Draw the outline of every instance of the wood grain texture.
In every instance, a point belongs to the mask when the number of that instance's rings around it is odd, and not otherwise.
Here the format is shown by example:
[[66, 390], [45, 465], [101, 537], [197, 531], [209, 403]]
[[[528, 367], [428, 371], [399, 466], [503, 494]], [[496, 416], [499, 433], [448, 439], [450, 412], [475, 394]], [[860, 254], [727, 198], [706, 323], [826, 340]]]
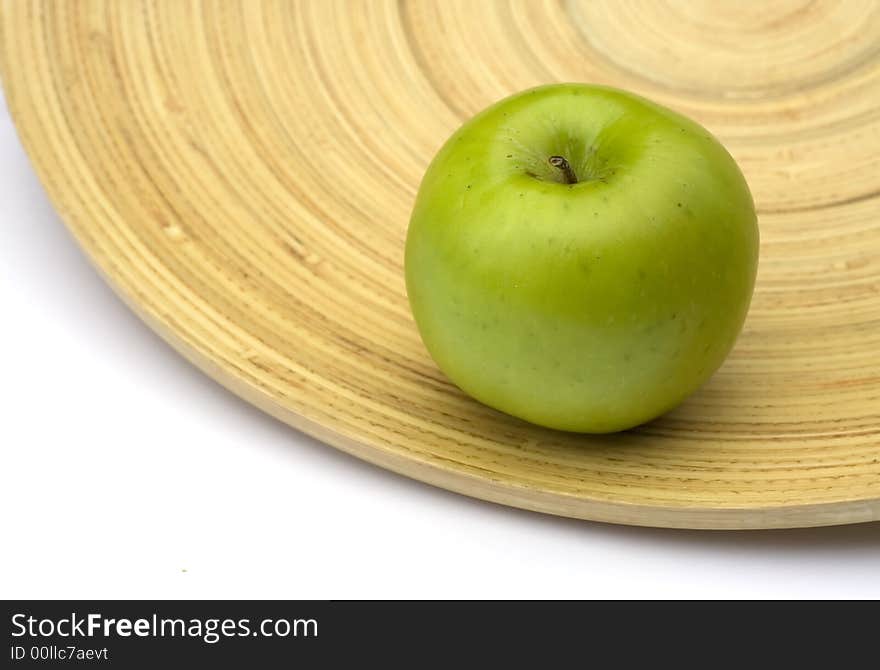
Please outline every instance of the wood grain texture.
[[[848, 523], [880, 519], [880, 4], [871, 0], [568, 2], [371, 2], [6, 0], [2, 5], [0, 58], [5, 92], [22, 139], [55, 206], [89, 256], [129, 305], [185, 356], [228, 388], [271, 414], [349, 453], [403, 474], [472, 496], [549, 513], [630, 524], [703, 528], [760, 528]], [[538, 429], [468, 399], [439, 373], [419, 340], [406, 301], [402, 269], [405, 229], [420, 177], [439, 145], [466, 117], [518, 89], [554, 81], [600, 82], [634, 90], [697, 119], [719, 136], [743, 168], [758, 205], [763, 247], [757, 289], [745, 329], [728, 361], [706, 386], [671, 414], [638, 429], [613, 436], [579, 436]]]

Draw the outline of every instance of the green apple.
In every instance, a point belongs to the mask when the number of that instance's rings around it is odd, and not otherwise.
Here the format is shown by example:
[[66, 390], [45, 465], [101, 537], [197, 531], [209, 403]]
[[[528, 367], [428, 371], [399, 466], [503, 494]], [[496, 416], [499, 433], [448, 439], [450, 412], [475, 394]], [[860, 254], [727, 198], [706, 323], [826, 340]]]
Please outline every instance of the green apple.
[[408, 297], [424, 343], [441, 370], [464, 391], [485, 404], [535, 424], [568, 431], [604, 433], [630, 428], [656, 417], [675, 406], [707, 380], [728, 355], [743, 324], [752, 295], [758, 259], [759, 238], [753, 200], [741, 171], [723, 146], [699, 124], [639, 96], [602, 86], [564, 84], [539, 87], [504, 99], [466, 122], [441, 148], [422, 180], [408, 229], [405, 263]]

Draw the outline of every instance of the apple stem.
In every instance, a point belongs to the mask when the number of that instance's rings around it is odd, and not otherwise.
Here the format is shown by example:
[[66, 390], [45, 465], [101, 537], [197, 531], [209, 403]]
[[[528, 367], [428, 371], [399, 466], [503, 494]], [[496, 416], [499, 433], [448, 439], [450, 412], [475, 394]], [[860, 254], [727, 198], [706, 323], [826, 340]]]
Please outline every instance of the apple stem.
[[549, 164], [558, 169], [562, 172], [566, 184], [574, 184], [578, 182], [577, 177], [567, 160], [563, 156], [554, 155], [549, 158]]

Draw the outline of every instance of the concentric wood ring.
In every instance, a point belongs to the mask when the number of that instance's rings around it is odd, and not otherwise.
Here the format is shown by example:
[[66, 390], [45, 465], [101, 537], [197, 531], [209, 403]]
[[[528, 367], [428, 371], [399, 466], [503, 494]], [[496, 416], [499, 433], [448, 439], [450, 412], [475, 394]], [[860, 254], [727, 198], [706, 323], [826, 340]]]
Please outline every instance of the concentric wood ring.
[[[562, 515], [643, 525], [726, 528], [802, 526], [880, 519], [880, 5], [870, 0], [752, 2], [426, 2], [137, 1], [27, 2], [3, 3], [0, 54], [5, 91], [24, 144], [58, 210], [88, 254], [132, 308], [196, 365], [246, 399], [291, 424], [357, 456], [427, 482], [484, 499]], [[757, 290], [744, 332], [728, 362], [700, 392], [666, 417], [623, 435], [590, 437], [543, 431], [468, 400], [438, 372], [418, 338], [406, 301], [402, 270], [404, 232], [420, 176], [439, 145], [469, 115], [517, 89], [559, 80], [608, 83], [633, 90], [700, 120], [724, 141], [749, 179], [759, 210], [763, 246]]]

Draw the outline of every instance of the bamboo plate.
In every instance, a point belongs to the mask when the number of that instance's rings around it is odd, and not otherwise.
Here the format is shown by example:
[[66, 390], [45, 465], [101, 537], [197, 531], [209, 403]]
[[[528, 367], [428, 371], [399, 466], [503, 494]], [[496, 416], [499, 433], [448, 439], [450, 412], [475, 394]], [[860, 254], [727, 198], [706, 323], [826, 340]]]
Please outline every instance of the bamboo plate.
[[[183, 354], [211, 376], [268, 413], [349, 453], [403, 474], [471, 496], [555, 514], [630, 524], [703, 528], [789, 527], [858, 522], [880, 518], [880, 5], [870, 0], [758, 2], [415, 2], [98, 1], [36, 2], [7, 0], [2, 5], [2, 68], [6, 94], [24, 144], [55, 205], [83, 248], [132, 308]], [[638, 430], [607, 437], [575, 436], [532, 427], [469, 400], [438, 372], [419, 340], [405, 298], [401, 261], [405, 229], [419, 179], [437, 148], [463, 119], [512, 91], [555, 80], [603, 82], [634, 90], [700, 120], [723, 140], [745, 171], [759, 207], [762, 251], [757, 290], [744, 332], [729, 360], [707, 385], [676, 411]]]

